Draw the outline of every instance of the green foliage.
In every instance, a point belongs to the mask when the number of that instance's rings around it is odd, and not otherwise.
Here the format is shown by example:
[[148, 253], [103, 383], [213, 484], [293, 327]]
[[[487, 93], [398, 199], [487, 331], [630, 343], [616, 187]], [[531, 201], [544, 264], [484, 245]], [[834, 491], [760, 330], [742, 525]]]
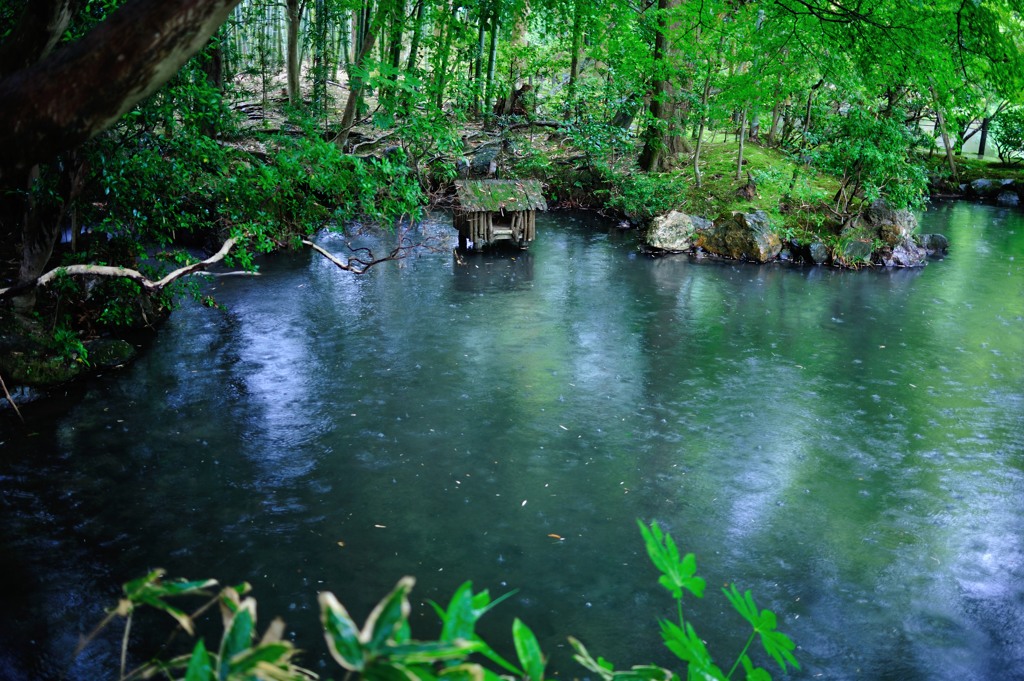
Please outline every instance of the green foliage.
[[1005, 110], [998, 115], [993, 122], [993, 133], [1000, 160], [1007, 163], [1024, 159], [1024, 107], [1016, 107]]
[[799, 669], [799, 665], [792, 653], [796, 646], [787, 635], [777, 631], [777, 619], [774, 613], [768, 610], [758, 610], [750, 591], [746, 591], [741, 595], [734, 584], [723, 591], [735, 610], [753, 627], [754, 631], [759, 637], [764, 649], [778, 664], [784, 673], [788, 665]]
[[706, 583], [704, 579], [696, 575], [696, 561], [693, 554], [682, 555], [671, 536], [663, 532], [655, 521], [649, 527], [638, 521], [648, 554], [661, 574], [659, 581], [672, 595], [677, 604], [678, 622], [664, 619], [659, 622], [665, 646], [688, 665], [688, 678], [714, 679], [720, 681], [729, 680], [739, 667], [743, 666], [748, 681], [761, 681], [772, 678], [764, 669], [754, 667], [746, 653], [755, 637], [759, 637], [763, 648], [780, 666], [784, 673], [788, 666], [799, 669], [799, 665], [792, 653], [795, 646], [788, 636], [776, 630], [777, 618], [770, 610], [758, 610], [749, 591], [741, 595], [734, 584], [722, 590], [732, 606], [752, 628], [746, 644], [728, 673], [723, 674], [691, 623], [683, 616], [683, 589], [702, 599]]
[[[547, 660], [533, 631], [517, 617], [512, 624], [512, 641], [518, 665], [507, 660], [491, 648], [475, 631], [478, 620], [513, 593], [492, 600], [486, 590], [475, 594], [470, 581], [457, 588], [446, 607], [430, 602], [442, 623], [438, 639], [423, 641], [412, 639], [409, 597], [416, 580], [404, 576], [371, 612], [361, 628], [331, 592], [320, 593], [321, 622], [330, 654], [342, 669], [371, 681], [498, 681], [512, 677], [526, 681], [542, 681]], [[169, 661], [153, 660], [125, 677], [124, 663], [131, 617], [143, 605], [171, 615], [182, 629], [194, 637], [194, 617], [168, 601], [182, 597], [205, 596], [216, 581], [164, 581], [162, 569], [123, 585], [124, 597], [87, 640], [86, 644], [117, 615], [127, 620], [123, 645], [121, 679], [147, 677], [157, 673], [185, 681], [305, 681], [317, 676], [291, 662], [296, 650], [282, 639], [283, 623], [277, 619], [256, 643], [256, 601], [248, 595], [248, 584], [225, 588], [195, 612], [204, 612], [211, 604], [219, 604], [224, 629], [216, 654], [210, 652], [203, 638], [198, 639], [189, 652]], [[679, 608], [679, 622], [659, 621], [664, 645], [687, 665], [687, 679], [727, 681], [742, 665], [747, 681], [770, 681], [771, 676], [752, 662], [747, 652], [755, 637], [785, 673], [787, 667], [799, 668], [791, 639], [777, 630], [777, 618], [771, 611], [758, 609], [749, 590], [741, 594], [733, 584], [722, 592], [753, 631], [728, 674], [722, 672], [690, 622], [682, 617], [683, 590], [702, 599], [707, 582], [696, 574], [696, 559], [692, 553], [683, 555], [673, 539], [655, 523], [648, 526], [638, 521], [648, 555], [661, 574], [658, 581], [671, 593]], [[575, 660], [603, 681], [680, 681], [680, 675], [652, 664], [617, 671], [612, 663], [599, 656], [596, 660], [578, 639], [570, 637]], [[504, 677], [477, 661], [483, 657], [505, 673]]]
[[814, 156], [819, 169], [843, 178], [836, 202], [836, 210], [845, 214], [856, 201], [858, 205], [871, 203], [884, 195], [889, 205], [897, 209], [921, 206], [927, 186], [927, 178], [924, 169], [909, 153], [921, 140], [920, 134], [905, 124], [903, 112], [895, 112], [890, 115], [881, 115], [859, 106], [852, 106], [846, 114], [832, 117]]
[[50, 344], [54, 354], [70, 364], [77, 362], [89, 367], [88, 352], [77, 332], [65, 326], [58, 326], [54, 330]]
[[649, 527], [638, 521], [647, 552], [653, 564], [661, 573], [659, 583], [670, 591], [674, 599], [682, 600], [684, 588], [698, 598], [703, 598], [706, 583], [704, 579], [696, 575], [696, 560], [694, 554], [689, 553], [681, 557], [677, 546], [671, 536], [664, 533], [656, 522]]

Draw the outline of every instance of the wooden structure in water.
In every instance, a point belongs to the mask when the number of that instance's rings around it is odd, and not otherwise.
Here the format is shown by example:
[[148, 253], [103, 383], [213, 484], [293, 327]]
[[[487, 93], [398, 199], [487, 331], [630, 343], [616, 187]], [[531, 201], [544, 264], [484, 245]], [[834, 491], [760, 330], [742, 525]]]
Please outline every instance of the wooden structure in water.
[[477, 248], [503, 241], [508, 241], [523, 248], [536, 238], [535, 211], [548, 209], [542, 193], [541, 183], [536, 180], [465, 180], [456, 182], [457, 202], [454, 214], [454, 226], [459, 232], [459, 249]]

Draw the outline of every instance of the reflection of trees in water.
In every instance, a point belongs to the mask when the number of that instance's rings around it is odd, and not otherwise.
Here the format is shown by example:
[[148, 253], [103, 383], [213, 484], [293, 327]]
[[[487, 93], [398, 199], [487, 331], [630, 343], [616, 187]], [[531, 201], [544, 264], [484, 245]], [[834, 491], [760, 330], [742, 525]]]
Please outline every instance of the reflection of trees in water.
[[[1001, 642], [1019, 633], [1021, 438], [1020, 254], [990, 277], [956, 253], [922, 271], [881, 272], [632, 258], [600, 233], [563, 225], [523, 252], [475, 254], [458, 266], [448, 252], [389, 264], [356, 278], [306, 253], [292, 271], [280, 257], [269, 260], [259, 279], [221, 283], [228, 314], [179, 310], [152, 352], [47, 434], [24, 447], [52, 452], [15, 471], [4, 448], [2, 511], [15, 520], [0, 538], [21, 555], [0, 565], [34, 596], [17, 595], [12, 613], [90, 596], [156, 564], [187, 576], [255, 580], [264, 612], [284, 615], [302, 643], [320, 640], [315, 612], [304, 610], [319, 588], [332, 588], [361, 618], [401, 573], [420, 574], [422, 596], [442, 600], [466, 577], [495, 592], [520, 587], [522, 596], [496, 617], [520, 615], [557, 646], [567, 632], [594, 639], [594, 649], [622, 658], [616, 622], [649, 620], [663, 601], [646, 572], [633, 517], [658, 518], [700, 559], [703, 569], [775, 601], [813, 671], [849, 659], [877, 676], [898, 638], [902, 653], [924, 660], [939, 646], [972, 653], [977, 663], [951, 662], [953, 673], [979, 669], [1014, 652]], [[59, 644], [70, 635], [48, 621], [32, 631]], [[635, 652], [658, 643], [641, 635], [624, 646]], [[925, 676], [939, 663], [915, 662], [907, 673]], [[972, 272], [972, 284], [952, 287], [961, 266]], [[38, 590], [86, 573], [67, 589]], [[715, 642], [729, 633], [702, 629]]]
[[496, 293], [526, 290], [532, 287], [534, 282], [534, 255], [526, 249], [496, 247], [488, 251], [461, 254], [460, 259], [455, 262], [452, 271], [455, 291], [475, 293]]

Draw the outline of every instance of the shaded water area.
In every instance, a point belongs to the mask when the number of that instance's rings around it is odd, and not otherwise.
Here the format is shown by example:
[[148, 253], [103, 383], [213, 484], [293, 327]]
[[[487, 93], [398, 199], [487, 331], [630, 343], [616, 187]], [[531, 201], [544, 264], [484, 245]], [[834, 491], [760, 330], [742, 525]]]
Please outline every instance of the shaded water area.
[[[351, 276], [309, 252], [267, 259], [258, 278], [220, 280], [215, 287], [224, 312], [187, 305], [174, 315], [140, 362], [94, 383], [67, 414], [5, 431], [0, 456], [0, 613], [0, 679], [114, 679], [121, 630], [106, 631], [68, 670], [70, 649], [116, 599], [120, 584], [158, 566], [177, 576], [252, 582], [264, 626], [274, 614], [284, 616], [308, 666], [327, 677], [344, 676], [326, 657], [317, 620], [316, 592], [331, 589], [360, 622], [402, 574], [415, 574], [413, 633], [434, 636], [438, 623], [426, 599], [444, 601], [464, 579], [495, 594], [518, 591], [483, 620], [483, 635], [507, 652], [512, 617], [519, 616], [537, 631], [555, 674], [582, 677], [565, 640], [572, 634], [621, 667], [648, 662], [672, 664], [659, 642], [656, 619], [673, 613], [644, 552], [635, 519], [658, 520], [697, 561], [711, 588], [690, 612], [720, 664], [730, 664], [746, 634], [717, 587], [733, 581], [779, 614], [781, 628], [798, 643], [799, 679], [1024, 679], [1024, 218], [1015, 211], [958, 203], [934, 206], [924, 217], [923, 231], [948, 234], [953, 251], [921, 271], [851, 271], [638, 257], [631, 239], [593, 216], [554, 214], [542, 218], [529, 253], [468, 256], [463, 267], [444, 248]], [[424, 225], [424, 234], [451, 238], [441, 222]], [[341, 237], [324, 237], [323, 246], [341, 252]], [[144, 625], [132, 646], [149, 646]]]

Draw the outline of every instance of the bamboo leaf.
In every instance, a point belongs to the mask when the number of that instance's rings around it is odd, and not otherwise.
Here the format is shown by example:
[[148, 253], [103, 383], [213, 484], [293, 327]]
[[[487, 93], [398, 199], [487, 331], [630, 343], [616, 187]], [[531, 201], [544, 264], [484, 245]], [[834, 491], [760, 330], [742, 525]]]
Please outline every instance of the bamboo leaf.
[[202, 638], [196, 644], [190, 657], [184, 681], [214, 681], [215, 678], [211, 660]]
[[408, 595], [415, 583], [415, 578], [407, 576], [400, 579], [392, 591], [379, 602], [369, 616], [360, 635], [360, 639], [371, 653], [382, 650], [388, 642], [401, 642], [400, 631], [408, 631], [407, 620], [410, 609]]
[[332, 657], [344, 668], [350, 671], [362, 671], [365, 665], [365, 653], [358, 628], [345, 609], [330, 592], [322, 592], [318, 598], [321, 609], [321, 621], [325, 634], [325, 638]]
[[220, 681], [225, 681], [228, 677], [231, 667], [229, 663], [235, 656], [249, 649], [252, 644], [256, 618], [256, 601], [251, 598], [247, 598], [240, 603], [238, 610], [231, 619], [229, 626], [225, 629], [218, 656], [220, 660], [219, 677]]
[[530, 628], [517, 617], [513, 623], [513, 640], [519, 661], [529, 681], [542, 681], [545, 663], [538, 641]]

